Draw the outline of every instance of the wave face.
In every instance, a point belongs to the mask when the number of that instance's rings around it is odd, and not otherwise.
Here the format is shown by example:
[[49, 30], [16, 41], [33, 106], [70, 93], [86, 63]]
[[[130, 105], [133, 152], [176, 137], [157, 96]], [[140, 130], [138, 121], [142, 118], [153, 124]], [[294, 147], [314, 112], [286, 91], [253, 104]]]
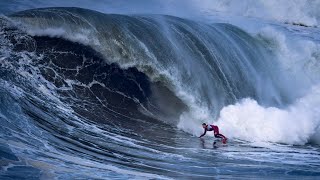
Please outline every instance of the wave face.
[[264, 104], [282, 104], [291, 99], [285, 95], [285, 88], [276, 78], [281, 75], [276, 62], [272, 60], [272, 52], [268, 51], [263, 44], [240, 29], [228, 24], [220, 24], [206, 25], [169, 16], [136, 16], [108, 15], [92, 11], [75, 8], [61, 9], [54, 8], [20, 12], [12, 15], [13, 18], [26, 24], [28, 33], [34, 35], [47, 35], [53, 37], [62, 37], [69, 40], [82, 43], [91, 47], [102, 55], [106, 62], [119, 64], [122, 68], [134, 67], [145, 74], [154, 82], [158, 82], [167, 87], [179, 95], [177, 91], [182, 91], [195, 97], [198, 104], [203, 103], [210, 109], [216, 109], [215, 113], [224, 105], [232, 103], [243, 97], [252, 97]]
[[[1, 64], [0, 93], [1, 144], [0, 148], [5, 170], [0, 174], [4, 177], [22, 178], [23, 172], [30, 172], [30, 178], [43, 178], [58, 177], [63, 179], [80, 177], [89, 178], [132, 178], [136, 177], [153, 178], [211, 178], [218, 174], [222, 177], [231, 178], [228, 174], [234, 164], [226, 167], [226, 173], [212, 167], [224, 165], [227, 160], [216, 152], [215, 157], [199, 148], [198, 140], [185, 133], [198, 134], [198, 123], [209, 116], [217, 118], [222, 108], [235, 103], [244, 98], [251, 98], [264, 106], [284, 107], [295, 100], [300, 91], [291, 92], [291, 80], [281, 70], [274, 53], [268, 46], [268, 42], [253, 37], [244, 31], [230, 24], [205, 24], [171, 16], [155, 15], [128, 15], [105, 14], [90, 10], [75, 8], [46, 8], [22, 11], [0, 19]], [[256, 167], [260, 171], [268, 172], [268, 177], [280, 174], [320, 175], [317, 171], [306, 173], [310, 166], [316, 166], [319, 158], [312, 163], [298, 168], [289, 163], [290, 173], [286, 172], [289, 167], [282, 167], [277, 170], [267, 167]], [[240, 159], [233, 163], [250, 164], [250, 162]], [[245, 168], [233, 169], [237, 173], [247, 169]], [[253, 173], [247, 177], [257, 177], [261, 174]], [[205, 147], [209, 143], [202, 142], [200, 146]], [[232, 149], [225, 155], [232, 156]], [[315, 159], [311, 155], [305, 158]], [[207, 162], [208, 158], [215, 161]], [[234, 142], [237, 147], [240, 142]], [[282, 152], [287, 152], [284, 146]]]

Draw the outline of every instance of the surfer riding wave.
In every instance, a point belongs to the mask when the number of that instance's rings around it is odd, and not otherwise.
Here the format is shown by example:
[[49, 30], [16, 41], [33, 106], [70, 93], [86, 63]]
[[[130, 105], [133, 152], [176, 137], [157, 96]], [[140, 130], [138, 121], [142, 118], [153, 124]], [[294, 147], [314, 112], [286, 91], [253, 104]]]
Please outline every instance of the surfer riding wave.
[[202, 126], [204, 128], [204, 132], [199, 138], [203, 137], [206, 133], [208, 131], [212, 131], [214, 132], [214, 136], [215, 138], [219, 138], [222, 139], [222, 143], [225, 144], [226, 144], [227, 140], [227, 138], [223, 135], [219, 133], [219, 129], [218, 126], [214, 125], [208, 125], [205, 123], [203, 123]]

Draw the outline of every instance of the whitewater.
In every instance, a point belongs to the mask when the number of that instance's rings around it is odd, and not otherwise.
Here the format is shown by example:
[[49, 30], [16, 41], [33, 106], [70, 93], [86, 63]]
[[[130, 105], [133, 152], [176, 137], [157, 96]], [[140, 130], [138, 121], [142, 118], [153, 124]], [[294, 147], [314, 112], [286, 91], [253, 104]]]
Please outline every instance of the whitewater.
[[[7, 179], [268, 179], [272, 178], [289, 179], [317, 179], [320, 175], [320, 46], [319, 16], [320, 1], [314, 0], [274, 1], [240, 1], [233, 0], [211, 1], [126, 1], [87, 1], [81, 0], [77, 3], [60, 1], [14, 1], [0, 3], [0, 179]], [[203, 133], [202, 122], [218, 125], [221, 133], [228, 137], [228, 144], [222, 144], [209, 132], [205, 138], [197, 138]]]

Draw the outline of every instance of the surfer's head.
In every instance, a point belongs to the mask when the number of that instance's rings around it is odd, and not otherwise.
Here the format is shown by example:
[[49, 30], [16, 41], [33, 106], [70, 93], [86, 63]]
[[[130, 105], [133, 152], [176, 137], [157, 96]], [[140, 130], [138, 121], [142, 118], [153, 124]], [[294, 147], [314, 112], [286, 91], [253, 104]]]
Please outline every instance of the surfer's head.
[[204, 128], [208, 125], [206, 123], [202, 123], [202, 127]]

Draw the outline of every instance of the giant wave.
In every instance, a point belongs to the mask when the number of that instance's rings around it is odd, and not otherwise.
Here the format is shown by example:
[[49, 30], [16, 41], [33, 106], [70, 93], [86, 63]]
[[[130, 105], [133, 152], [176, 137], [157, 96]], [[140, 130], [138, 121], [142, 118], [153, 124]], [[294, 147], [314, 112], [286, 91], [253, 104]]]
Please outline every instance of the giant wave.
[[[306, 89], [297, 85], [295, 79], [291, 77], [282, 69], [275, 53], [266, 39], [252, 36], [235, 26], [222, 23], [206, 24], [171, 16], [159, 15], [127, 15], [107, 14], [80, 8], [44, 8], [18, 12], [0, 19], [1, 27], [0, 39], [1, 43], [1, 107], [2, 131], [1, 138], [14, 143], [17, 148], [14, 153], [7, 151], [12, 161], [23, 152], [22, 144], [33, 155], [49, 157], [48, 164], [56, 164], [64, 158], [76, 168], [78, 159], [71, 154], [75, 152], [95, 162], [80, 162], [81, 166], [100, 167], [104, 170], [135, 176], [151, 177], [155, 174], [166, 174], [173, 177], [181, 177], [181, 171], [187, 174], [188, 168], [176, 170], [162, 161], [163, 156], [171, 156], [173, 165], [175, 160], [190, 162], [176, 154], [172, 145], [181, 146], [174, 137], [184, 137], [184, 132], [197, 135], [201, 129], [197, 127], [200, 122], [220, 118], [218, 123], [234, 138], [238, 137], [242, 140], [272, 142], [290, 144], [306, 144], [315, 133], [319, 124], [317, 111], [312, 108], [320, 103], [314, 100], [308, 109], [315, 115], [308, 117], [305, 123], [308, 131], [293, 139], [277, 134], [266, 136], [272, 125], [280, 126], [277, 132], [286, 128], [288, 118], [300, 113], [302, 103], [319, 96], [318, 90], [314, 90], [312, 98], [308, 96], [301, 103], [296, 101]], [[31, 160], [26, 163], [42, 169], [47, 166]], [[255, 128], [263, 128], [261, 120], [266, 120], [267, 129], [255, 132]], [[259, 117], [259, 115], [272, 117], [281, 116], [279, 121]], [[102, 165], [105, 161], [115, 163], [119, 168]], [[260, 111], [257, 119], [249, 118], [251, 113]], [[102, 178], [91, 173], [87, 170], [88, 177]], [[131, 169], [144, 169], [143, 173], [132, 172]], [[291, 105], [288, 111], [293, 111], [292, 115], [287, 115], [285, 110]], [[192, 175], [203, 176], [200, 170]], [[257, 133], [252, 135], [258, 139], [251, 139], [249, 133]], [[163, 154], [154, 158], [153, 153]], [[242, 100], [249, 97], [253, 102]], [[238, 126], [246, 131], [237, 131]], [[11, 137], [19, 133], [22, 137]], [[55, 171], [62, 172], [57, 165]], [[297, 129], [293, 128], [293, 133], [298, 133]], [[107, 158], [100, 158], [100, 154]], [[28, 138], [31, 142], [25, 142]], [[180, 129], [177, 134], [176, 128]]]

